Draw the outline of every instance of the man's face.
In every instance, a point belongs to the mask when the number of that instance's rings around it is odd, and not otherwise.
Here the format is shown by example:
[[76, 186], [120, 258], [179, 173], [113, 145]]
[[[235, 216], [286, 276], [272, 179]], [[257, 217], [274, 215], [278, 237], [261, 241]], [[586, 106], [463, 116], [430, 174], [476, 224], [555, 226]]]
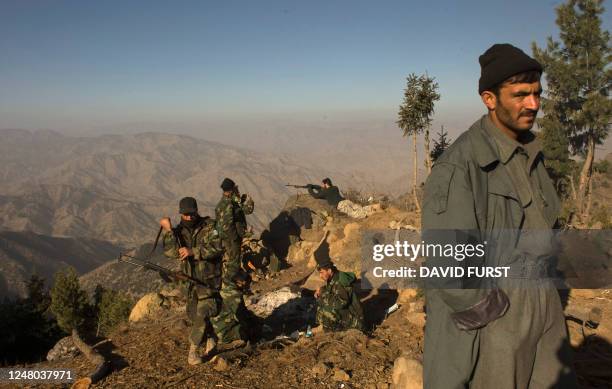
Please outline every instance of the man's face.
[[181, 214], [181, 219], [185, 221], [188, 221], [195, 220], [197, 216], [197, 213], [191, 213], [187, 214]]
[[332, 269], [324, 268], [323, 268], [319, 270], [319, 275], [322, 280], [326, 282], [327, 282], [332, 278], [333, 274], [333, 273]]
[[329, 186], [326, 182], [322, 182], [322, 187], [325, 188], [329, 188]]
[[[516, 133], [518, 133], [530, 130], [534, 125], [536, 116], [540, 106], [541, 85], [539, 81], [532, 83], [503, 84], [499, 91], [499, 96], [494, 96], [493, 107], [493, 115], [496, 117], [499, 124]], [[485, 102], [490, 110], [492, 107]]]

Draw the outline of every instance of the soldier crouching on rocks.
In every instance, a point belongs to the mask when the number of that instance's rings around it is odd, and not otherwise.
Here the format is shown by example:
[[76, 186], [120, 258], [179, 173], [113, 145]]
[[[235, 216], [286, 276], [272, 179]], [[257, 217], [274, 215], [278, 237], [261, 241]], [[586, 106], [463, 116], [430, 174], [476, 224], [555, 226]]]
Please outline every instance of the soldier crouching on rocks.
[[189, 338], [190, 346], [188, 357], [188, 364], [195, 365], [202, 363], [202, 357], [198, 353], [198, 348], [206, 337], [206, 345], [204, 356], [208, 356], [216, 348], [216, 341], [210, 319], [218, 314], [221, 301], [219, 292], [221, 285], [221, 262], [223, 251], [220, 238], [215, 227], [215, 221], [209, 217], [203, 217], [198, 214], [197, 203], [193, 197], [184, 197], [179, 204], [179, 212], [181, 216], [181, 222], [173, 229], [169, 218], [161, 218], [160, 225], [164, 231], [163, 238], [164, 253], [167, 257], [179, 259], [181, 263], [181, 270], [189, 276], [202, 282], [197, 284], [189, 281], [182, 281], [181, 285], [186, 292], [187, 298], [187, 312], [189, 319], [193, 322]]
[[320, 278], [327, 283], [315, 291], [315, 296], [318, 300], [318, 305], [316, 317], [320, 327], [313, 329], [313, 334], [322, 331], [340, 331], [350, 329], [357, 329], [361, 331], [365, 330], [363, 310], [359, 298], [354, 290], [356, 278], [355, 273], [339, 271], [329, 258], [318, 261], [317, 268]]

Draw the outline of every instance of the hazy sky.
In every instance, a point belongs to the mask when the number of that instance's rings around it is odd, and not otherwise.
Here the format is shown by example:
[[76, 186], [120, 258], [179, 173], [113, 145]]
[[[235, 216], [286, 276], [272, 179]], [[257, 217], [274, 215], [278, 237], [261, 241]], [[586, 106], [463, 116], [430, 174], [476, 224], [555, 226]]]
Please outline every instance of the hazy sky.
[[534, 40], [542, 44], [547, 36], [557, 34], [554, 8], [559, 1], [239, 1], [0, 1], [0, 128], [45, 128], [89, 132], [96, 130], [117, 131], [134, 125], [161, 131], [164, 127], [196, 129], [201, 123], [234, 123], [237, 127], [256, 118], [262, 126], [275, 118], [307, 119], [315, 117], [342, 120], [350, 117], [393, 120], [401, 100], [406, 74], [427, 72], [438, 79], [442, 99], [437, 105], [436, 120], [452, 126], [454, 121], [471, 122], [483, 111], [476, 89], [479, 72], [477, 57], [494, 42], [510, 42], [531, 53], [530, 43]]

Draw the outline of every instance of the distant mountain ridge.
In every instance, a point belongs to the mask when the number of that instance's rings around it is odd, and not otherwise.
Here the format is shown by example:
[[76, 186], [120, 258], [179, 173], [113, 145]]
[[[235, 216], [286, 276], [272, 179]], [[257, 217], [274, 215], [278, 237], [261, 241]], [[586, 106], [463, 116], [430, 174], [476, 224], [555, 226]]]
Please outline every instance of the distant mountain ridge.
[[159, 216], [176, 215], [178, 199], [188, 195], [196, 197], [203, 214], [211, 214], [221, 195], [219, 185], [224, 177], [230, 177], [237, 182], [242, 192], [250, 193], [256, 204], [255, 213], [248, 220], [262, 230], [281, 208], [284, 200], [292, 191], [284, 185], [288, 182], [304, 183], [319, 182], [322, 177], [331, 176], [339, 183], [355, 183], [359, 179], [329, 170], [304, 166], [286, 156], [274, 156], [186, 136], [158, 133], [145, 133], [133, 135], [105, 135], [91, 138], [67, 136], [51, 131], [1, 130], [2, 141], [0, 145], [0, 229], [20, 231], [35, 231], [39, 233], [60, 236], [86, 237], [128, 244], [141, 244], [151, 239]]

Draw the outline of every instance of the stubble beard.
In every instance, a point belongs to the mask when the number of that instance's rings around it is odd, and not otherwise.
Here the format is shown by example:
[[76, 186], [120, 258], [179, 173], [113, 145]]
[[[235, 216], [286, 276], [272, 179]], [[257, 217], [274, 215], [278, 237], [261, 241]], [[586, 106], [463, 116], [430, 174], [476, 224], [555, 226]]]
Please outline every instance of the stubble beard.
[[525, 132], [531, 130], [535, 122], [535, 116], [537, 112], [534, 115], [534, 117], [531, 123], [528, 127], [522, 126], [519, 124], [519, 120], [528, 112], [518, 114], [520, 115], [515, 119], [512, 116], [509, 110], [498, 100], [498, 104], [495, 110], [497, 118], [502, 124], [515, 133], [520, 134]]

